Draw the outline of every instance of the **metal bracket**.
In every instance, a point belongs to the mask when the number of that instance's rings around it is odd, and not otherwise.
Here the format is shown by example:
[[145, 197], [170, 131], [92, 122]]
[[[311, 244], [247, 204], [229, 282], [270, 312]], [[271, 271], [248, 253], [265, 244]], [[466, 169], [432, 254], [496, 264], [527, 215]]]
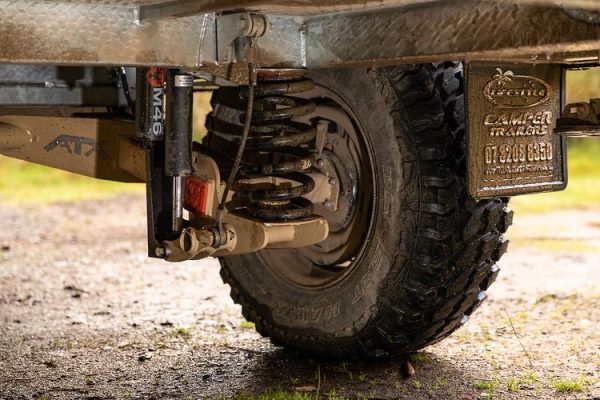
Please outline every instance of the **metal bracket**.
[[563, 138], [554, 134], [556, 120], [561, 108], [561, 90], [563, 70], [561, 66], [547, 64], [529, 65], [525, 64], [481, 63], [467, 63], [467, 111], [468, 171], [469, 191], [473, 198], [491, 198], [549, 191], [563, 190], [566, 185], [566, 170]]
[[249, 37], [259, 37], [264, 35], [270, 28], [269, 21], [265, 15], [252, 13], [239, 13], [235, 14], [229, 14], [220, 16], [216, 18], [216, 30], [217, 34], [216, 38], [217, 46], [217, 62], [222, 63], [229, 63], [243, 58], [243, 51], [246, 46], [245, 39]]
[[558, 122], [556, 131], [559, 135], [568, 137], [579, 136], [600, 136], [600, 98], [598, 99], [591, 99], [589, 103], [573, 103], [566, 106]]

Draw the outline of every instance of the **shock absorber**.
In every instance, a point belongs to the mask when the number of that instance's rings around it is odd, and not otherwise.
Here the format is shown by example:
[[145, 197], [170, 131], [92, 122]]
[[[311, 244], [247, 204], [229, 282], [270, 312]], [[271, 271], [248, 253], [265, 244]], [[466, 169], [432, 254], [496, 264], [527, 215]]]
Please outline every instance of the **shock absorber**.
[[[314, 82], [305, 76], [305, 71], [294, 69], [258, 70], [251, 130], [241, 168], [233, 188], [235, 193], [230, 211], [246, 213], [257, 219], [268, 221], [285, 221], [305, 219], [313, 215], [313, 204], [303, 196], [311, 192], [316, 184], [306, 172], [311, 168], [313, 157], [309, 149], [310, 144], [316, 137], [316, 129], [310, 125], [306, 119], [316, 108], [315, 102], [297, 96], [314, 88]], [[214, 110], [207, 119], [207, 125], [209, 132], [207, 143], [210, 149], [226, 157], [231, 154], [238, 144], [242, 131], [248, 92], [247, 87], [228, 87], [220, 89], [213, 102]]]

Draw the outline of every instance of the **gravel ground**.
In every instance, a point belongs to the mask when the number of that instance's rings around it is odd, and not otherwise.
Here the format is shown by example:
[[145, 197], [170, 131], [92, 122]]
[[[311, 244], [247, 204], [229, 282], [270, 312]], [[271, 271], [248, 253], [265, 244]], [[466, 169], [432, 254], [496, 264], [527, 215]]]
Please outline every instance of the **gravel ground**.
[[336, 363], [311, 360], [271, 345], [244, 322], [238, 306], [232, 303], [218, 273], [218, 263], [213, 260], [173, 265], [145, 258], [144, 199], [138, 196], [122, 196], [111, 200], [42, 206], [0, 207], [1, 232], [0, 271], [0, 398], [230, 398], [240, 394], [256, 394], [275, 388], [292, 391], [317, 391], [323, 398], [422, 399], [466, 399], [485, 398], [600, 399], [600, 212], [574, 211], [518, 217], [509, 235], [516, 240], [502, 262], [503, 269], [486, 302], [467, 325], [450, 338], [411, 357], [416, 373], [407, 378], [403, 359], [378, 363]]

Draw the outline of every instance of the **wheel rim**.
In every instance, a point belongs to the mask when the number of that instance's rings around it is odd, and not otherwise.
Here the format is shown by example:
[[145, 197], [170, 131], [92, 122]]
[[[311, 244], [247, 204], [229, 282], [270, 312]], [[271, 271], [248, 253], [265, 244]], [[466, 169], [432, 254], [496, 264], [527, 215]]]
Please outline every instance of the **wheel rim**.
[[348, 105], [337, 94], [326, 88], [318, 85], [315, 89], [302, 95], [317, 101], [317, 109], [308, 119], [312, 122], [319, 120], [329, 121], [329, 127], [322, 155], [314, 169], [334, 180], [333, 184], [339, 185], [339, 200], [337, 206], [325, 203], [315, 203], [315, 214], [323, 217], [328, 221], [330, 229], [329, 237], [319, 244], [300, 249], [272, 249], [260, 251], [257, 255], [265, 266], [281, 279], [295, 286], [307, 289], [321, 289], [332, 286], [349, 276], [360, 262], [368, 240], [374, 216], [374, 203], [375, 183], [370, 148], [362, 127]]

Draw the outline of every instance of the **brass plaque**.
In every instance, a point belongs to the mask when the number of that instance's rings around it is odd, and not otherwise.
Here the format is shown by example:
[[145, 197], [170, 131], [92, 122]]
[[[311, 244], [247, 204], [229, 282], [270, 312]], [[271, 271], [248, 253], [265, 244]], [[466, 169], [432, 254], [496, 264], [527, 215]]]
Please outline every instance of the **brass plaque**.
[[561, 98], [562, 68], [556, 65], [546, 65], [473, 63], [467, 65], [467, 127], [469, 192], [475, 198], [491, 198], [565, 189], [566, 184], [563, 139], [554, 132], [556, 121], [560, 116]]

